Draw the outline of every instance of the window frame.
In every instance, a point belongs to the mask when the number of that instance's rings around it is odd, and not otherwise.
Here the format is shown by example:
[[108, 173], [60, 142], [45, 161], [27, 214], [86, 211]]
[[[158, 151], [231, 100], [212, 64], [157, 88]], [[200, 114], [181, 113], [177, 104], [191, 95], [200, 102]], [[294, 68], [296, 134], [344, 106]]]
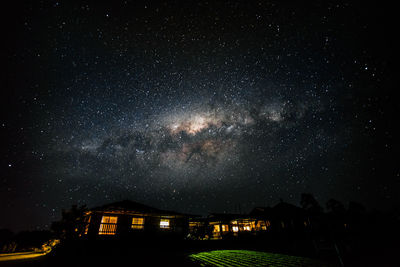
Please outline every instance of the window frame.
[[118, 216], [112, 215], [103, 215], [101, 221], [99, 228], [98, 235], [115, 235], [117, 232]]
[[[143, 217], [132, 217], [131, 228], [131, 229], [138, 230], [143, 230], [145, 226], [145, 218]], [[137, 220], [135, 224], [134, 221], [134, 220]]]
[[160, 224], [160, 229], [170, 229], [171, 227], [170, 223], [170, 219], [166, 218], [161, 218], [160, 221], [159, 226]]

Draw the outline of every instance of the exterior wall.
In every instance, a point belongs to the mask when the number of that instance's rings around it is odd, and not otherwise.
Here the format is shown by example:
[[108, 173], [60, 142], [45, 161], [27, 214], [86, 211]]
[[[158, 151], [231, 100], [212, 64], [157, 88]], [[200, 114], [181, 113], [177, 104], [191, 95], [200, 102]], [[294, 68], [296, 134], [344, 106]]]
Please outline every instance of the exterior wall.
[[[215, 239], [221, 239], [253, 235], [270, 236], [283, 235], [288, 236], [304, 234], [310, 226], [310, 223], [305, 216], [277, 216], [272, 218], [265, 216], [252, 216], [247, 217], [242, 215], [239, 217], [232, 216], [228, 217], [212, 217], [189, 221], [188, 217], [180, 215], [171, 215], [145, 214], [126, 211], [88, 211], [82, 221], [82, 225], [78, 226], [79, 235], [84, 238], [123, 238], [133, 236], [137, 237], [141, 236], [145, 237], [172, 236], [183, 238], [206, 239], [210, 238]], [[115, 234], [99, 234], [99, 231], [103, 216], [117, 216], [117, 221]], [[143, 228], [139, 227], [132, 227], [132, 219], [133, 217], [144, 218]], [[168, 218], [169, 222], [168, 228], [164, 228], [160, 226], [160, 221]]]
[[[95, 238], [124, 237], [132, 235], [143, 235], [147, 236], [158, 235], [165, 235], [186, 236], [188, 229], [188, 218], [181, 216], [158, 216], [142, 214], [133, 215], [104, 212], [94, 212], [85, 216], [84, 223], [80, 236], [88, 238]], [[115, 234], [99, 234], [100, 226], [101, 225], [103, 216], [117, 216], [117, 221]], [[144, 218], [144, 222], [143, 229], [132, 229], [132, 217]], [[160, 226], [160, 220], [169, 220], [169, 225], [164, 228]]]
[[218, 220], [213, 218], [209, 218], [208, 221], [198, 221], [194, 220], [190, 222], [191, 227], [189, 231], [191, 233], [197, 233], [197, 236], [192, 235], [198, 239], [210, 238], [213, 239], [221, 239], [238, 238], [251, 235], [254, 236], [267, 236], [271, 234], [277, 234], [291, 231], [294, 229], [303, 229], [296, 220], [292, 222], [285, 220], [275, 220], [263, 218], [249, 217], [242, 217], [229, 220]]

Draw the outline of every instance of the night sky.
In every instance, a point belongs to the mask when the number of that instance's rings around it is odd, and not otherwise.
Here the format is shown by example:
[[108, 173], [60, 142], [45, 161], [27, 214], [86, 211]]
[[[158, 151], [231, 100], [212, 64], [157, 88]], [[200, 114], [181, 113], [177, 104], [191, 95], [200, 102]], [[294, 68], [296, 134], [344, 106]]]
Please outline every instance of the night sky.
[[209, 212], [247, 212], [256, 206], [274, 205], [281, 200], [298, 205], [301, 193], [312, 193], [323, 207], [330, 197], [343, 202], [358, 201], [370, 209], [390, 210], [399, 204], [400, 172], [397, 121], [398, 99], [394, 97], [395, 78], [394, 11], [393, 7], [334, 1], [300, 1], [296, 4], [284, 4], [279, 1], [170, 1], [166, 2], [116, 1], [100, 4], [96, 1], [23, 1], [18, 4], [2, 5], [1, 94], [0, 227], [16, 230], [48, 228], [51, 222], [60, 218], [61, 210], [73, 204], [95, 206], [124, 199], [129, 199], [160, 208], [205, 215]]

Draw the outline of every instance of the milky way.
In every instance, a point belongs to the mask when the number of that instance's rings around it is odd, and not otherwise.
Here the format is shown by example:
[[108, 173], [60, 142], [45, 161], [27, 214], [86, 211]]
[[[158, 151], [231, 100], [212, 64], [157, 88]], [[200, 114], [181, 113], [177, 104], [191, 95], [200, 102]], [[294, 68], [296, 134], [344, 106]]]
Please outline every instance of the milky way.
[[18, 3], [6, 9], [10, 15], [2, 25], [6, 25], [4, 57], [6, 66], [1, 101], [5, 111], [0, 123], [4, 144], [2, 148], [0, 199], [2, 213], [11, 215], [4, 222], [4, 227], [24, 228], [28, 222], [17, 219], [23, 214], [30, 218], [28, 227], [43, 226], [60, 217], [62, 209], [74, 204], [93, 206], [124, 199], [129, 199], [162, 208], [192, 213], [249, 211], [252, 207], [273, 205], [281, 199], [298, 205], [300, 193], [313, 193], [322, 206], [331, 197], [343, 202], [358, 201], [372, 207], [378, 205], [391, 206], [397, 195], [399, 171], [395, 156], [396, 138], [392, 117], [398, 105], [391, 95], [394, 68], [390, 64], [393, 54], [390, 49], [391, 41], [383, 29], [390, 24], [386, 12], [371, 6], [329, 1], [286, 4], [272, 1], [246, 2], [213, 1], [209, 3], [200, 1], [167, 2], [115, 1], [106, 5], [93, 2], [41, 1], [37, 3]]
[[[309, 120], [321, 115], [324, 110], [324, 104], [317, 100], [305, 97], [294, 100], [287, 100], [275, 98], [258, 100], [254, 98], [222, 101], [211, 98], [201, 103], [180, 104], [155, 114], [149, 114], [149, 118], [138, 122], [126, 121], [122, 124], [114, 125], [109, 121], [110, 128], [99, 133], [95, 130], [85, 130], [72, 140], [56, 142], [49, 153], [53, 154], [61, 166], [55, 169], [54, 175], [70, 180], [80, 179], [96, 183], [98, 187], [106, 188], [121, 187], [128, 191], [137, 189], [141, 193], [155, 193], [159, 196], [170, 197], [170, 193], [191, 192], [198, 190], [211, 189], [216, 186], [227, 187], [242, 187], [244, 182], [254, 184], [272, 183], [262, 190], [274, 189], [275, 183], [290, 182], [290, 177], [280, 177], [276, 176], [283, 169], [282, 162], [288, 170], [288, 176], [291, 168], [302, 168], [301, 163], [328, 151], [333, 142], [346, 139], [345, 135], [336, 133], [322, 124], [313, 124], [313, 130], [309, 130]], [[304, 179], [297, 178], [290, 183], [304, 183]], [[302, 132], [301, 136], [297, 136], [296, 132]], [[319, 143], [320, 149], [313, 147]]]

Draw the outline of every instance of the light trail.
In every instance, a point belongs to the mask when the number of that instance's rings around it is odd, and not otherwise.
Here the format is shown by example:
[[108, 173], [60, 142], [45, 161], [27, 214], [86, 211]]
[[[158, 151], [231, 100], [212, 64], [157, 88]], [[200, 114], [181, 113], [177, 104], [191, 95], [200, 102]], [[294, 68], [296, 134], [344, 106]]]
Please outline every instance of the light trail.
[[55, 246], [60, 243], [60, 240], [55, 239], [57, 240], [52, 240], [43, 244], [41, 249], [37, 251], [21, 252], [0, 254], [0, 262], [5, 261], [10, 261], [27, 259], [31, 259], [44, 256], [50, 253]]

